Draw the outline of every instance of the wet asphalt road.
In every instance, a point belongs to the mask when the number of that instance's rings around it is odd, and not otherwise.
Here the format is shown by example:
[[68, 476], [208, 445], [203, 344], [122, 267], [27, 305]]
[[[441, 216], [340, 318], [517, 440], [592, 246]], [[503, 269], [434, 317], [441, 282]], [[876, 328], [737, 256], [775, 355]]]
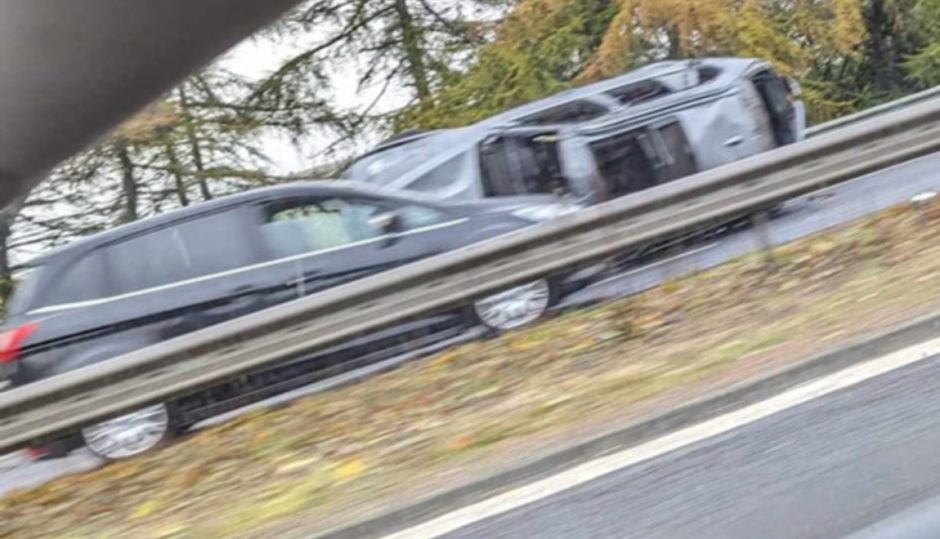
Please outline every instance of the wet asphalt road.
[[[816, 194], [789, 202], [784, 214], [768, 223], [771, 242], [782, 243], [885, 208], [926, 191], [940, 190], [940, 154], [904, 164]], [[717, 239], [714, 243], [699, 245], [662, 261], [606, 280], [567, 299], [566, 304], [577, 304], [626, 295], [654, 286], [666, 280], [689, 272], [712, 267], [740, 255], [754, 250], [761, 244], [753, 230], [746, 229]], [[33, 463], [17, 455], [0, 458], [0, 495], [12, 489], [37, 485], [59, 476], [98, 467], [102, 464], [87, 451], [79, 450], [67, 458]]]
[[445, 539], [593, 539], [597, 538], [678, 539], [808, 539], [825, 538], [906, 539], [940, 537], [940, 390], [940, 358], [936, 357], [804, 404], [686, 448], [622, 470], [535, 503], [448, 534]]

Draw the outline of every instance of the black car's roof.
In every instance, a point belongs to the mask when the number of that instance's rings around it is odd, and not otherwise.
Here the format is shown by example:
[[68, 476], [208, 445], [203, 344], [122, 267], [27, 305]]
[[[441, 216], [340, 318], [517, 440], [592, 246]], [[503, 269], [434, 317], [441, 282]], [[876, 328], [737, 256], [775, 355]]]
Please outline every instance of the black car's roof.
[[98, 246], [129, 236], [191, 217], [208, 213], [231, 207], [244, 205], [272, 198], [289, 197], [294, 195], [315, 196], [366, 196], [377, 197], [391, 200], [418, 201], [425, 205], [440, 206], [447, 205], [414, 193], [405, 193], [383, 189], [373, 185], [359, 182], [342, 180], [318, 180], [314, 181], [299, 181], [258, 188], [243, 192], [227, 195], [211, 200], [176, 209], [157, 215], [115, 227], [106, 231], [79, 239], [41, 254], [26, 265], [42, 264], [53, 258], [57, 258], [78, 252], [85, 252]]

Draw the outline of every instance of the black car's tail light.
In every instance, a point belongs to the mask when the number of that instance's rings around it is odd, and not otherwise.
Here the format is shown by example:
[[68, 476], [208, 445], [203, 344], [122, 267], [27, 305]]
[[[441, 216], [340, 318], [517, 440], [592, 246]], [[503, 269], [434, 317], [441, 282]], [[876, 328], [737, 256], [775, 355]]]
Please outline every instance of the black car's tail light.
[[14, 361], [19, 357], [23, 343], [38, 327], [38, 323], [29, 323], [4, 332], [0, 333], [0, 363], [8, 363]]

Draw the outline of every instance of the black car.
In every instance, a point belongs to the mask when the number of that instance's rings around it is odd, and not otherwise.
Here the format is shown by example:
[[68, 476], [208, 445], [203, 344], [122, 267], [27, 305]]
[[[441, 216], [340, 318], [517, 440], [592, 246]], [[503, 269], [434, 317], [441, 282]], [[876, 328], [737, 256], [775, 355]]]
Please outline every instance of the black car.
[[[24, 385], [113, 357], [384, 270], [526, 227], [558, 210], [550, 198], [536, 197], [498, 203], [443, 204], [399, 193], [378, 192], [374, 186], [364, 188], [349, 182], [309, 182], [266, 188], [214, 200], [129, 224], [70, 244], [32, 261], [8, 306], [8, 317], [0, 331], [0, 361], [13, 385]], [[585, 282], [582, 275], [534, 282], [451, 311], [437, 313], [371, 334], [287, 364], [281, 364], [220, 385], [92, 427], [42, 446], [48, 456], [59, 456], [83, 444], [104, 458], [121, 458], [140, 453], [203, 419], [310, 383], [328, 371], [364, 361], [375, 361], [450, 338], [479, 322], [497, 329], [513, 328], [538, 318], [560, 294]]]

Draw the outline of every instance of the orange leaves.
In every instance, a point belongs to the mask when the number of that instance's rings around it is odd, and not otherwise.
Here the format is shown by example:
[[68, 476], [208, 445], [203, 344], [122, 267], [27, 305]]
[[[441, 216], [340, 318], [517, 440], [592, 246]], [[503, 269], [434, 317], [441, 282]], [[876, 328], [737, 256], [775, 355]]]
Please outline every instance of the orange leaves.
[[365, 463], [360, 459], [354, 458], [345, 461], [336, 466], [333, 471], [333, 474], [336, 479], [340, 481], [351, 480], [363, 474], [367, 468]]
[[634, 65], [664, 58], [681, 58], [726, 55], [760, 57], [771, 61], [785, 74], [796, 74], [806, 68], [812, 58], [834, 54], [849, 55], [865, 33], [857, 0], [799, 0], [788, 2], [765, 0], [620, 0], [615, 14], [591, 60], [579, 76], [583, 80], [591, 80], [620, 73]]
[[110, 135], [111, 139], [121, 140], [132, 143], [149, 141], [153, 138], [154, 134], [162, 130], [174, 127], [181, 120], [180, 115], [168, 102], [157, 102], [127, 120], [116, 128]]

